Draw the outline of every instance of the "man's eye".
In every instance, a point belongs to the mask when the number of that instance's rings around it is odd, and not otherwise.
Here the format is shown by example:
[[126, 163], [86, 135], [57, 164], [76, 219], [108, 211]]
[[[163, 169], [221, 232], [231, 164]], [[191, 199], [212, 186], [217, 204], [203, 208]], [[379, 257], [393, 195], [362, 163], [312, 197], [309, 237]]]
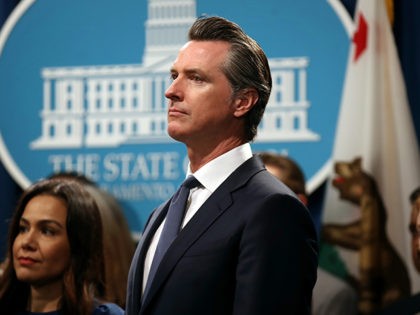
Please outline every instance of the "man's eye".
[[175, 80], [176, 79], [178, 75], [176, 73], [172, 73], [171, 72], [170, 77], [171, 80]]
[[193, 81], [202, 82], [203, 80], [200, 76], [196, 75], [193, 75], [191, 78]]

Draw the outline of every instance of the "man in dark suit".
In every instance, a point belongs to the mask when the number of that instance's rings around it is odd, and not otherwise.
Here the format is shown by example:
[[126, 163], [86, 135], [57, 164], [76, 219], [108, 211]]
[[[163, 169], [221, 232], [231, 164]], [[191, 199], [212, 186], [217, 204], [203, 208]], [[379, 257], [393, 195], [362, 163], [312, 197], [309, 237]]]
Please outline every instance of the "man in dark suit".
[[223, 314], [251, 315], [276, 314], [309, 314], [312, 290], [316, 280], [318, 250], [315, 227], [308, 211], [291, 190], [267, 172], [260, 159], [252, 154], [250, 143], [254, 138], [271, 91], [271, 77], [267, 58], [258, 44], [241, 30], [238, 25], [220, 17], [207, 17], [196, 20], [189, 32], [189, 40], [180, 51], [171, 69], [172, 83], [164, 95], [169, 99], [168, 120], [168, 134], [186, 145], [189, 159], [188, 176], [193, 175], [201, 185], [191, 189], [184, 216], [177, 236], [172, 242], [157, 267], [153, 260], [161, 255], [160, 245], [166, 237], [166, 215], [171, 213], [170, 200], [154, 210], [148, 221], [132, 262], [128, 283], [126, 314], [190, 315]]

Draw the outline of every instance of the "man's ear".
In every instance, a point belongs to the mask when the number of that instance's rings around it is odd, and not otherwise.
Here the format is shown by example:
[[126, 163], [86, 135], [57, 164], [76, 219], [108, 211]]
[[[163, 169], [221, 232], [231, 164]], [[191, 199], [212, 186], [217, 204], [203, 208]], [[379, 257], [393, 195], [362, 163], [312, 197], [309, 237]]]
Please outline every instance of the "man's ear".
[[247, 112], [251, 110], [258, 100], [258, 95], [257, 91], [253, 88], [250, 88], [240, 91], [234, 100], [234, 116], [238, 118], [244, 116]]

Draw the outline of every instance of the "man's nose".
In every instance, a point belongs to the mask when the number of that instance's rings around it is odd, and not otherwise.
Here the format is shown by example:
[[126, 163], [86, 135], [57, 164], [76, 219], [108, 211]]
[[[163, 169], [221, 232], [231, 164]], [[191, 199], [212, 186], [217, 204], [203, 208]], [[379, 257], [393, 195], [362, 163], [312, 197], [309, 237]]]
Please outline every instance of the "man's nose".
[[178, 100], [176, 101], [182, 100], [183, 94], [182, 83], [180, 79], [179, 78], [175, 78], [165, 92], [165, 97], [171, 100]]

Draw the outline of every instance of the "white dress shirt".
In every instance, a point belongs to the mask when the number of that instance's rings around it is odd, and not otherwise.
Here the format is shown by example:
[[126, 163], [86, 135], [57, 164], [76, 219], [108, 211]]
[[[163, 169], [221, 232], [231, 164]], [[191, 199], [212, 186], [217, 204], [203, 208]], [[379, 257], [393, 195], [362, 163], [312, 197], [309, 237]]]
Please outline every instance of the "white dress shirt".
[[[184, 218], [182, 224], [182, 229], [186, 225], [211, 194], [242, 164], [247, 160], [252, 157], [252, 151], [249, 143], [246, 143], [231, 150], [207, 163], [194, 173], [191, 173], [190, 167], [188, 167], [187, 176], [193, 175], [202, 184], [199, 187], [191, 189]], [[151, 242], [145, 258], [143, 277], [143, 281], [142, 292], [144, 292], [154, 254], [166, 219], [164, 219], [155, 234]]]

